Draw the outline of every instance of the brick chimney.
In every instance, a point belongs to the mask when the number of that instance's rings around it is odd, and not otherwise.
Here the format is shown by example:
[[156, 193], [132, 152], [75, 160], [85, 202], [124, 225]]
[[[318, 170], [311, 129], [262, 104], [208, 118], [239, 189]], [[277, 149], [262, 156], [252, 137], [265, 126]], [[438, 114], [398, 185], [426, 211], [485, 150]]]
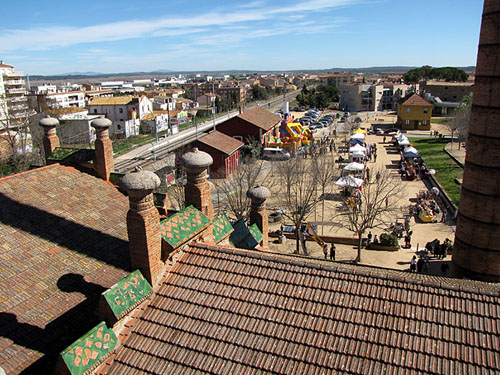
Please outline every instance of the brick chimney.
[[95, 169], [98, 176], [102, 179], [108, 181], [110, 176], [110, 173], [114, 171], [114, 165], [112, 143], [109, 137], [109, 128], [112, 124], [111, 120], [104, 118], [98, 118], [100, 119], [93, 120], [91, 124], [96, 130], [95, 153]]
[[60, 142], [58, 137], [56, 133], [56, 126], [59, 125], [59, 121], [55, 118], [48, 117], [44, 118], [39, 121], [39, 124], [44, 130], [43, 146], [45, 157], [46, 163], [48, 163], [48, 159], [52, 153], [55, 148], [60, 146]]
[[256, 223], [258, 227], [261, 231], [263, 235], [261, 246], [267, 247], [268, 241], [268, 214], [265, 203], [266, 199], [271, 195], [270, 191], [266, 187], [259, 185], [255, 186], [247, 191], [247, 197], [251, 199], [250, 221], [250, 225]]
[[213, 162], [212, 157], [207, 153], [194, 148], [191, 152], [184, 154], [181, 159], [181, 164], [186, 168], [187, 178], [187, 183], [185, 189], [185, 205], [187, 206], [192, 205], [199, 210], [205, 215], [211, 219], [213, 219], [213, 206], [211, 196], [211, 192], [209, 184], [207, 180], [207, 169]]
[[451, 269], [454, 276], [466, 276], [470, 278], [496, 282], [500, 282], [500, 198], [499, 194], [500, 174], [500, 139], [498, 135], [500, 112], [500, 98], [498, 94], [500, 86], [500, 2], [496, 0], [485, 0], [484, 4], [478, 50], [475, 79], [463, 179], [453, 252]]
[[139, 269], [153, 286], [161, 274], [162, 267], [161, 252], [160, 220], [158, 211], [154, 205], [152, 190], [160, 186], [160, 180], [158, 176], [152, 172], [139, 170], [126, 175], [119, 181], [119, 187], [128, 192], [130, 206], [127, 216], [127, 226], [128, 232], [131, 263], [133, 269]]

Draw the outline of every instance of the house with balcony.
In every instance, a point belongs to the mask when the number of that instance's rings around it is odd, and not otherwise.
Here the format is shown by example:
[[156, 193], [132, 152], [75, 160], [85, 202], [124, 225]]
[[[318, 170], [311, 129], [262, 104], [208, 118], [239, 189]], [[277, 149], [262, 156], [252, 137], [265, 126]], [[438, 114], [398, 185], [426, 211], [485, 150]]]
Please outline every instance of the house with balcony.
[[406, 98], [398, 106], [398, 118], [397, 123], [400, 124], [402, 129], [411, 130], [430, 130], [430, 126], [432, 114], [433, 104], [416, 94], [412, 94], [411, 96]]
[[30, 112], [27, 103], [25, 81], [23, 72], [16, 72], [13, 66], [8, 65], [0, 61], [0, 128], [4, 129], [7, 128], [19, 127], [26, 123], [26, 116], [28, 116]]
[[114, 123], [110, 130], [110, 136], [118, 138], [127, 138], [132, 135], [138, 135], [140, 130], [140, 120], [148, 113], [153, 112], [153, 103], [145, 96], [138, 97], [130, 96], [121, 96], [117, 97], [97, 97], [92, 100], [89, 105], [89, 114], [94, 115], [104, 115]]

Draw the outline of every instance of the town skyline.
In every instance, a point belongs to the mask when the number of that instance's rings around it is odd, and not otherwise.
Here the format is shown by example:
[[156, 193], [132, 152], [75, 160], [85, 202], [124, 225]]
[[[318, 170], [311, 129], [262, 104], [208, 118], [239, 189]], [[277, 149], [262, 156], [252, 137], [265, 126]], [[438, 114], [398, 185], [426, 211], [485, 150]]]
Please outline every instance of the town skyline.
[[[26, 2], [31, 11], [22, 17], [7, 17], [1, 27], [0, 46], [0, 59], [31, 75], [54, 75], [75, 72], [96, 72], [104, 74], [159, 71], [270, 71], [323, 70], [338, 67], [354, 68], [378, 66], [475, 66], [482, 2], [464, 0], [456, 2], [446, 1], [436, 2], [422, 1], [417, 4], [392, 0], [314, 0], [289, 3], [278, 1], [233, 2], [230, 9], [215, 2], [192, 1], [188, 7], [180, 2], [165, 4], [155, 0], [138, 9], [134, 3], [109, 1], [104, 4], [92, 1], [82, 6], [52, 2], [41, 4], [30, 1]], [[16, 4], [6, 4], [7, 13], [14, 11]]]

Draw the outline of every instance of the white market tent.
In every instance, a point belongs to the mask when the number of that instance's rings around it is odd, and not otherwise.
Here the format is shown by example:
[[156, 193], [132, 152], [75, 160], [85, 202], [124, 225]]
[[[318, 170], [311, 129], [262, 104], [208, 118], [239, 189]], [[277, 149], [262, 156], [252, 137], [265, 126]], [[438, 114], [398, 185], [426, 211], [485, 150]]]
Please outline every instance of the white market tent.
[[401, 146], [409, 146], [411, 144], [407, 137], [405, 137], [403, 136], [402, 138], [398, 140], [398, 145]]
[[361, 140], [365, 139], [365, 134], [361, 133], [355, 133], [350, 136], [350, 139], [363, 139]]
[[349, 153], [361, 153], [365, 154], [366, 152], [366, 148], [358, 144], [354, 146], [349, 148]]
[[352, 163], [347, 164], [343, 169], [347, 171], [362, 171], [365, 167], [365, 165], [361, 163], [354, 162], [350, 162]]
[[357, 188], [361, 187], [364, 181], [363, 179], [358, 178], [350, 176], [345, 176], [336, 181], [336, 185], [343, 187], [353, 187]]
[[409, 146], [411, 147], [408, 147], [404, 150], [403, 155], [406, 158], [410, 158], [419, 157], [419, 154], [416, 148]]

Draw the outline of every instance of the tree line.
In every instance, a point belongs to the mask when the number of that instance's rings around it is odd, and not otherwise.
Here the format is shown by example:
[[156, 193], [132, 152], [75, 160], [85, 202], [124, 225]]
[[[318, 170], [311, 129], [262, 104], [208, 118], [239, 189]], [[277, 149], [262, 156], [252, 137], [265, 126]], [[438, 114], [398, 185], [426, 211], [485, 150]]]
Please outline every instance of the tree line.
[[328, 85], [321, 85], [308, 89], [305, 85], [301, 92], [297, 95], [296, 99], [299, 105], [301, 106], [318, 108], [322, 109], [326, 108], [331, 104], [339, 101], [339, 90], [336, 86], [327, 84]]
[[403, 75], [404, 83], [416, 83], [420, 81], [430, 79], [434, 79], [443, 80], [449, 82], [451, 81], [464, 82], [468, 79], [469, 75], [463, 70], [458, 68], [453, 67], [449, 67], [433, 68], [429, 66], [423, 66], [423, 67], [410, 70]]

